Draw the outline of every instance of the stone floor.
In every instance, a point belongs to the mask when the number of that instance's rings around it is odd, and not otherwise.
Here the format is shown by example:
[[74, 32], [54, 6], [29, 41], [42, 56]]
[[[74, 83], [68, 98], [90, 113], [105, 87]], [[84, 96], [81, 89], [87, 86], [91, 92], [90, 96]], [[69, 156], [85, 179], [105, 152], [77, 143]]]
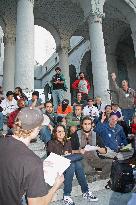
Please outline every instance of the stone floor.
[[[96, 205], [127, 205], [128, 202], [131, 197], [131, 193], [123, 194], [114, 192], [110, 190], [102, 189], [104, 190], [101, 190], [93, 193], [99, 198], [99, 201], [97, 202], [88, 202], [87, 200], [83, 199], [81, 195], [76, 197], [72, 197], [72, 198], [75, 203], [75, 205], [90, 205], [88, 204], [93, 205], [93, 204]], [[61, 201], [57, 201], [50, 204], [52, 205], [62, 205], [63, 203], [62, 199]], [[136, 205], [136, 203], [134, 204], [135, 205]]]

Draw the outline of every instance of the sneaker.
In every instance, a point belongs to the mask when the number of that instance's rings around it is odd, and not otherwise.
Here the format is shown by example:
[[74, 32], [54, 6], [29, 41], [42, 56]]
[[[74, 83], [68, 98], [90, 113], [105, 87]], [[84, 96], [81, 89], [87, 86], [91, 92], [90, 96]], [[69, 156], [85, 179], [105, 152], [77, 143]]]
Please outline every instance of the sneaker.
[[64, 196], [63, 201], [65, 205], [75, 205], [75, 204], [71, 198], [70, 196]]
[[83, 197], [84, 199], [88, 199], [90, 201], [94, 202], [98, 201], [98, 198], [92, 194], [93, 193], [89, 191], [85, 193], [84, 192]]

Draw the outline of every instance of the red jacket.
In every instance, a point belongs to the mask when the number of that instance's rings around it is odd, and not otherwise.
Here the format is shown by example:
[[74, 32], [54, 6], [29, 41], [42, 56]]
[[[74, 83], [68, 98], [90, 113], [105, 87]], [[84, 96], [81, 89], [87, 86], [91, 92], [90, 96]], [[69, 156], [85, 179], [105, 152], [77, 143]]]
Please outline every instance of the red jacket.
[[136, 124], [131, 124], [131, 128], [132, 134], [136, 134]]
[[10, 113], [9, 117], [8, 118], [7, 124], [9, 128], [13, 128], [14, 122], [16, 117], [20, 110], [21, 109], [18, 109]]
[[[78, 90], [78, 85], [80, 81], [80, 79], [78, 79], [74, 81], [72, 85], [72, 87], [74, 90]], [[89, 93], [90, 88], [90, 84], [89, 84], [88, 80], [84, 80], [87, 82], [87, 87]], [[81, 93], [83, 93], [82, 91]]]

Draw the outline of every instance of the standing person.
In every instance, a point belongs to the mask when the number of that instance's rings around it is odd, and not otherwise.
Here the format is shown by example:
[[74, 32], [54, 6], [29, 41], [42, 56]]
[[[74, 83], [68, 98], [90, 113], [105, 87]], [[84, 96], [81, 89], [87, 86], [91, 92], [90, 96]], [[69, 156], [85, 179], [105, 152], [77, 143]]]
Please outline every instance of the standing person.
[[54, 107], [54, 111], [56, 112], [58, 105], [63, 101], [64, 97], [64, 92], [67, 91], [67, 88], [65, 79], [62, 73], [61, 74], [61, 69], [60, 67], [56, 67], [55, 70], [56, 74], [54, 76], [53, 74], [52, 81], [52, 88], [53, 86], [52, 94]]
[[[83, 194], [83, 198], [87, 199], [90, 201], [98, 201], [98, 198], [94, 196], [90, 190], [89, 190], [88, 186], [83, 169], [81, 162], [81, 158], [79, 161], [78, 159], [74, 161], [71, 161], [71, 164], [65, 172], [64, 175], [64, 204], [67, 205], [74, 205], [74, 203], [71, 197], [72, 185], [73, 178], [75, 172], [78, 181], [81, 187], [82, 192]], [[59, 125], [55, 127], [53, 131], [53, 140], [49, 141], [47, 149], [49, 154], [50, 153], [52, 152], [59, 155], [67, 155], [67, 156], [74, 152], [73, 150], [72, 152], [71, 141], [67, 139], [64, 127], [61, 125]]]
[[122, 115], [124, 116], [124, 120], [125, 120], [127, 124], [129, 124], [129, 120], [131, 121], [132, 118], [134, 113], [134, 103], [136, 96], [136, 91], [135, 91], [131, 88], [129, 88], [128, 83], [128, 81], [127, 80], [123, 80], [122, 83], [122, 88], [119, 88], [116, 82], [116, 77], [115, 73], [113, 73], [111, 74], [113, 87], [114, 91], [118, 94], [118, 100], [119, 106], [121, 109]]
[[89, 84], [88, 80], [85, 79], [85, 76], [83, 72], [80, 72], [79, 75], [79, 79], [75, 80], [72, 85], [72, 88], [77, 91], [77, 92], [82, 93], [82, 99], [86, 100], [87, 99], [90, 88], [90, 84]]
[[51, 201], [52, 197], [63, 181], [63, 176], [58, 176], [53, 187], [49, 190], [46, 183], [44, 179], [43, 164], [40, 158], [33, 153], [28, 147], [31, 140], [36, 138], [38, 134], [40, 127], [43, 121], [43, 115], [40, 110], [37, 109], [23, 108], [18, 114], [15, 122], [14, 133], [11, 137], [7, 138], [0, 138], [0, 162], [1, 166], [0, 171], [0, 205], [21, 205], [21, 198], [26, 193], [28, 201], [28, 205], [48, 205]]

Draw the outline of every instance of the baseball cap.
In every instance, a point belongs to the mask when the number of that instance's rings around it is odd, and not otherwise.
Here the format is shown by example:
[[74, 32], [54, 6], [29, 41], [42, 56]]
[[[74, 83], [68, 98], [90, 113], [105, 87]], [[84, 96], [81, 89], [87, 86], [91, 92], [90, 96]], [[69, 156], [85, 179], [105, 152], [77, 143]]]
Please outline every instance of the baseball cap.
[[18, 114], [16, 118], [17, 118], [21, 121], [21, 125], [22, 129], [26, 130], [30, 130], [35, 128], [41, 125], [42, 125], [42, 123], [44, 119], [42, 112], [37, 108], [32, 108], [28, 107], [26, 108], [22, 108]]

